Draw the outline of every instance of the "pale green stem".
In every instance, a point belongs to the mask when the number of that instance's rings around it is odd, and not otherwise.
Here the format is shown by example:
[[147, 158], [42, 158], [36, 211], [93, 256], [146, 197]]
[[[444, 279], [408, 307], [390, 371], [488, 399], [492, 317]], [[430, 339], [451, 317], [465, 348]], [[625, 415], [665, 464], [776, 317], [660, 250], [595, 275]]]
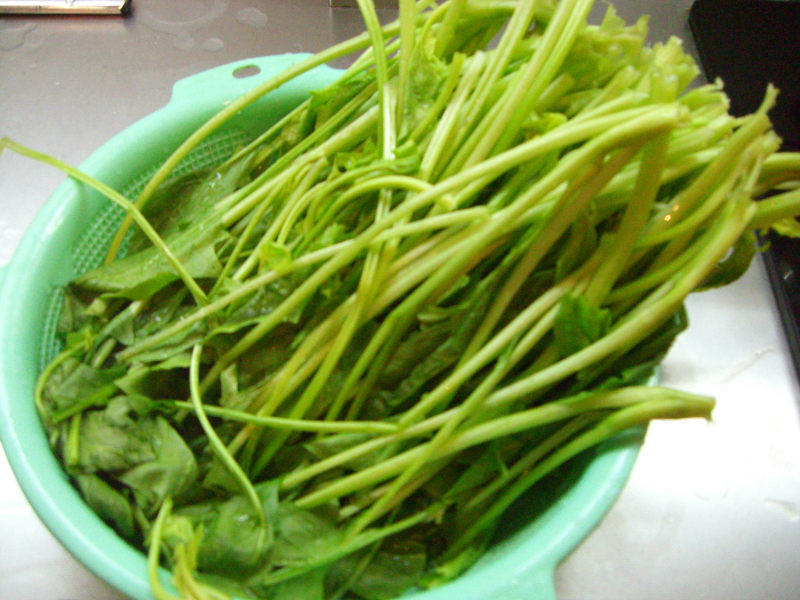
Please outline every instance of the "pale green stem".
[[147, 571], [150, 588], [157, 600], [181, 600], [164, 589], [159, 573], [160, 563], [160, 550], [163, 534], [164, 522], [171, 512], [172, 504], [171, 498], [166, 498], [162, 503], [152, 529], [150, 533], [149, 546], [147, 557]]
[[589, 302], [599, 306], [623, 272], [638, 237], [648, 221], [660, 187], [661, 177], [665, 162], [669, 141], [668, 133], [662, 133], [653, 140], [647, 143], [643, 151], [644, 156], [639, 164], [639, 176], [632, 192], [631, 199], [626, 208], [621, 221], [615, 232], [611, 234], [614, 240], [613, 250], [608, 253], [606, 259], [598, 267], [584, 295]]
[[630, 314], [616, 325], [606, 336], [584, 348], [548, 367], [521, 379], [493, 393], [496, 400], [503, 403], [531, 394], [578, 371], [623, 348], [630, 347], [645, 337], [678, 309], [687, 295], [697, 287], [713, 269], [746, 228], [755, 208], [748, 204], [734, 207], [737, 211], [733, 215], [714, 224], [715, 234], [709, 241], [706, 250], [695, 257], [690, 265], [671, 282], [665, 294], [645, 309], [635, 314]]
[[84, 173], [60, 160], [24, 146], [6, 138], [0, 138], [0, 150], [7, 148], [19, 154], [57, 168], [72, 178], [95, 190], [127, 211], [129, 220], [136, 223], [148, 239], [167, 260], [192, 294], [198, 305], [208, 304], [206, 295], [193, 278], [152, 226], [136, 205], [109, 186]]
[[[557, 400], [528, 410], [499, 417], [458, 432], [447, 440], [438, 451], [436, 458], [441, 459], [492, 440], [533, 429], [540, 426], [567, 420], [587, 411], [616, 409], [651, 402], [669, 402], [684, 407], [696, 403], [707, 409], [713, 405], [713, 399], [663, 388], [643, 386], [578, 395], [561, 401]], [[425, 453], [427, 443], [423, 443], [374, 465], [340, 478], [296, 500], [297, 507], [311, 508], [387, 479], [400, 473]], [[649, 400], [653, 395], [657, 399]]]
[[223, 443], [217, 435], [208, 419], [203, 406], [201, 393], [199, 389], [199, 367], [202, 348], [201, 344], [196, 344], [193, 348], [190, 367], [190, 389], [191, 401], [195, 415], [208, 439], [210, 447], [215, 456], [228, 471], [252, 506], [263, 535], [266, 531], [267, 523], [263, 508], [262, 503], [252, 483], [237, 462], [229, 453]]
[[634, 426], [654, 419], [700, 417], [708, 418], [713, 407], [713, 400], [700, 398], [692, 402], [684, 399], [646, 401], [620, 410], [605, 418], [597, 425], [578, 436], [568, 443], [559, 447], [507, 490], [464, 531], [448, 550], [448, 556], [456, 554], [460, 551], [482, 531], [498, 518], [522, 493], [547, 474], [570, 459], [618, 433]]
[[[252, 89], [229, 104], [196, 130], [176, 149], [151, 178], [136, 200], [137, 208], [143, 208], [155, 191], [184, 158], [204, 139], [223, 124], [257, 100], [285, 83], [314, 68], [366, 47], [370, 42], [370, 35], [365, 33], [331, 47], [294, 65]], [[133, 219], [127, 218], [121, 225], [111, 245], [105, 261], [110, 262], [115, 256]], [[385, 27], [383, 32], [387, 37], [395, 34], [399, 29], [399, 24], [395, 22]]]
[[751, 229], [758, 230], [765, 228], [784, 219], [800, 216], [800, 188], [765, 198], [759, 201], [756, 206], [756, 212], [750, 225]]
[[[324, 433], [347, 433], [386, 434], [396, 433], [400, 428], [396, 425], [388, 422], [372, 421], [322, 421], [295, 419], [273, 416], [261, 416], [247, 412], [213, 405], [205, 405], [204, 410], [207, 415], [238, 422], [246, 423], [266, 428], [301, 432]], [[192, 402], [180, 401], [172, 401], [171, 404], [177, 408], [192, 410], [194, 406]]]

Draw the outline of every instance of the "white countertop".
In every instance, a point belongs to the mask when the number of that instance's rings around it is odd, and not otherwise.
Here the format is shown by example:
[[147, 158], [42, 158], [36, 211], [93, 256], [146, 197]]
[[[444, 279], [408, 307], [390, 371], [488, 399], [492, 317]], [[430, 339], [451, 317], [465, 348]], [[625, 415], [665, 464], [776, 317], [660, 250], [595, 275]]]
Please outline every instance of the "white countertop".
[[[747, 599], [796, 600], [800, 595], [800, 392], [761, 259], [757, 259], [744, 278], [725, 289], [696, 295], [688, 302], [690, 329], [680, 337], [663, 365], [662, 380], [665, 385], [715, 395], [719, 402], [712, 423], [690, 421], [653, 423], [627, 486], [601, 524], [555, 573], [559, 600], [676, 599]], [[327, 0], [171, 0], [135, 0], [132, 17], [0, 17], [0, 133], [76, 165], [114, 134], [167, 102], [173, 81], [199, 71], [245, 57], [286, 52], [317, 51], [360, 30], [360, 16], [352, 9], [328, 7]], [[123, 597], [88, 572], [66, 552], [38, 520], [16, 484], [4, 455], [0, 454], [0, 600], [119, 600]], [[0, 157], [0, 265], [7, 263], [30, 221], [63, 177], [57, 172], [8, 153]], [[689, 0], [615, 1], [621, 15], [631, 19], [638, 11], [650, 14], [653, 41], [674, 33], [689, 39], [685, 21]]]

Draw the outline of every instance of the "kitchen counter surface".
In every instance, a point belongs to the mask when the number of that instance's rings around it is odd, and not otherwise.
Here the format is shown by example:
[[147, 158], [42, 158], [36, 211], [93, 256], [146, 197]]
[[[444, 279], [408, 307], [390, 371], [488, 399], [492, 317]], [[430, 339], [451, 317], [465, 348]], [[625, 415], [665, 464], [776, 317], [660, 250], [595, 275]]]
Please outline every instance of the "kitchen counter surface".
[[[795, 600], [800, 596], [800, 391], [761, 259], [757, 259], [744, 277], [726, 289], [694, 295], [688, 302], [691, 329], [680, 337], [663, 365], [662, 380], [665, 385], [715, 395], [719, 402], [712, 423], [694, 421], [653, 423], [625, 490], [598, 527], [555, 572], [558, 600], [687, 599], [721, 600], [761, 598]], [[0, 133], [76, 165], [116, 133], [168, 102], [174, 81], [208, 68], [249, 57], [289, 52], [316, 52], [363, 29], [357, 9], [328, 7], [327, 0], [171, 0], [133, 0], [133, 13], [126, 17], [0, 17]], [[122, 596], [88, 572], [67, 553], [38, 520], [19, 489], [4, 455], [0, 454], [0, 598], [20, 600], [121, 600]], [[0, 159], [0, 265], [6, 264], [34, 215], [63, 178], [60, 173], [7, 152]], [[628, 21], [640, 13], [651, 14], [651, 42], [673, 34], [683, 37], [691, 50], [687, 21], [688, 0], [619, 1], [613, 4]], [[392, 10], [381, 9], [382, 18], [391, 18]]]

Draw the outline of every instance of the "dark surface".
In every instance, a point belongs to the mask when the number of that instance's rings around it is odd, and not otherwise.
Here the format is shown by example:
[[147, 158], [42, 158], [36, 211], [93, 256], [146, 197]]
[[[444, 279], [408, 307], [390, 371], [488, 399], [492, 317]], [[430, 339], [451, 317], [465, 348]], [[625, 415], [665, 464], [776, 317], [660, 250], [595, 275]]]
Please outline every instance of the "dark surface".
[[697, 0], [691, 7], [689, 21], [703, 67], [709, 80], [720, 77], [731, 100], [731, 113], [738, 116], [755, 111], [762, 102], [767, 85], [771, 83], [780, 90], [777, 105], [770, 113], [775, 129], [783, 139], [786, 150], [800, 150], [800, 2], [793, 0]]
[[[689, 22], [703, 68], [709, 81], [720, 77], [731, 102], [731, 113], [738, 116], [754, 112], [762, 101], [766, 87], [770, 83], [779, 89], [778, 101], [770, 114], [776, 132], [782, 137], [784, 150], [800, 151], [800, 2], [793, 0], [696, 0], [690, 11]], [[769, 246], [763, 255], [770, 281], [793, 356], [796, 373], [800, 375], [800, 240], [768, 235], [762, 240]]]

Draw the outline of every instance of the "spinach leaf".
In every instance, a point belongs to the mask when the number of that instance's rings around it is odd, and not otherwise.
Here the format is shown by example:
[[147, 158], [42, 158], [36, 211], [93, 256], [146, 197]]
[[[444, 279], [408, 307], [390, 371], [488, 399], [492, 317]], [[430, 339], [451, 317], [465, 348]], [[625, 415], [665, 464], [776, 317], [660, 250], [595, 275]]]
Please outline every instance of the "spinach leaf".
[[105, 409], [85, 412], [82, 419], [79, 442], [80, 446], [79, 459], [77, 466], [82, 472], [96, 472], [101, 471], [120, 472], [156, 458], [156, 451], [153, 445], [153, 421], [141, 415], [147, 410], [143, 399], [123, 396], [118, 396], [111, 400]]
[[317, 512], [301, 509], [288, 502], [283, 502], [279, 505], [276, 517], [276, 530], [275, 541], [271, 554], [271, 560], [274, 566], [295, 566], [311, 563], [323, 556], [333, 547], [339, 544], [344, 539], [344, 532], [338, 528], [334, 523]]
[[375, 80], [366, 73], [361, 72], [343, 81], [338, 81], [324, 89], [311, 92], [309, 112], [314, 115], [316, 120], [315, 127], [319, 127], [329, 119], [353, 97]]
[[155, 399], [170, 399], [188, 397], [188, 385], [182, 372], [189, 368], [189, 353], [177, 351], [161, 362], [154, 365], [134, 365], [121, 377], [113, 381], [117, 387], [129, 395], [140, 395]]
[[409, 68], [409, 75], [404, 102], [403, 128], [401, 135], [408, 134], [427, 114], [436, 99], [440, 88], [447, 76], [448, 68], [433, 52], [429, 45], [421, 44], [413, 54]]
[[124, 367], [114, 367], [106, 369], [98, 369], [80, 362], [72, 358], [67, 358], [47, 381], [42, 408], [45, 421], [57, 422], [71, 415], [92, 407], [105, 404], [118, 391], [113, 382], [125, 372]]
[[147, 514], [153, 514], [167, 497], [178, 498], [192, 487], [197, 478], [198, 473], [194, 455], [180, 436], [164, 417], [149, 413], [154, 404], [144, 397], [119, 396], [110, 401], [105, 409], [84, 412], [80, 425], [78, 457], [74, 467], [77, 473], [94, 473], [107, 475], [115, 482], [130, 489], [137, 506]]
[[754, 232], [747, 232], [735, 243], [730, 253], [721, 261], [710, 275], [703, 281], [697, 291], [725, 286], [740, 278], [748, 269], [757, 251], [757, 241]]
[[144, 429], [150, 433], [150, 444], [153, 450], [153, 459], [144, 461], [117, 476], [118, 480], [132, 490], [137, 503], [146, 514], [153, 514], [167, 497], [178, 499], [191, 490], [198, 478], [198, 470], [194, 455], [182, 438], [169, 424], [165, 418], [158, 416], [154, 418], [147, 418], [142, 424]]
[[267, 596], [269, 600], [326, 600], [324, 581], [327, 573], [327, 568], [323, 567], [310, 570], [302, 575], [280, 582], [269, 589], [269, 595]]
[[582, 297], [568, 294], [561, 301], [555, 319], [553, 327], [556, 347], [560, 357], [568, 356], [584, 348], [605, 335], [610, 328], [612, 321], [611, 313], [606, 309], [598, 308], [588, 302]]
[[198, 555], [198, 564], [201, 569], [209, 572], [223, 574], [243, 574], [259, 566], [264, 559], [271, 546], [273, 533], [271, 527], [263, 528], [247, 499], [237, 494], [217, 507], [212, 517], [204, 522], [205, 535], [202, 539]]
[[[178, 279], [178, 275], [169, 262], [159, 249], [149, 246], [138, 252], [99, 267], [79, 277], [73, 282], [73, 286], [91, 294], [103, 294], [109, 297], [121, 297], [131, 300], [146, 299]], [[221, 228], [218, 215], [212, 215], [191, 228], [164, 239], [167, 245], [184, 266], [189, 274], [196, 279], [216, 277], [222, 269], [215, 250], [216, 245], [229, 235]]]
[[[210, 172], [204, 169], [196, 170], [174, 178], [162, 185], [148, 202], [143, 213], [162, 238], [171, 238], [207, 219], [213, 212], [217, 202], [248, 181], [253, 156], [247, 156]], [[149, 240], [137, 229], [132, 233], [129, 245], [129, 253], [133, 254], [150, 246]]]
[[92, 474], [76, 474], [75, 480], [87, 504], [105, 521], [124, 537], [129, 540], [133, 539], [136, 532], [132, 508], [130, 502], [121, 492], [115, 489], [99, 476]]
[[[352, 593], [366, 600], [389, 600], [400, 597], [403, 593], [420, 582], [427, 566], [428, 558], [425, 545], [418, 541], [401, 537], [394, 537], [384, 540], [378, 550], [369, 558], [369, 562], [349, 588]], [[356, 553], [338, 562], [332, 570], [330, 577], [333, 583], [345, 584], [343, 575], [356, 569], [359, 561], [365, 553]]]
[[[298, 598], [317, 598], [328, 568], [323, 563], [327, 561], [333, 550], [343, 542], [344, 534], [333, 522], [320, 513], [301, 509], [288, 502], [281, 502], [275, 515], [275, 539], [269, 555], [269, 562], [258, 572], [247, 579], [246, 585], [257, 594], [272, 598], [273, 584], [269, 581], [275, 569], [309, 566], [303, 575], [284, 581], [276, 591], [281, 594], [279, 598], [291, 598], [287, 595], [291, 592], [300, 594]], [[311, 579], [304, 584], [301, 580], [307, 577]]]
[[59, 317], [57, 328], [58, 333], [64, 335], [69, 335], [84, 329], [91, 331], [97, 331], [100, 320], [96, 314], [93, 314], [88, 310], [89, 306], [78, 294], [76, 289], [72, 285], [68, 285], [65, 289], [64, 298]]
[[570, 395], [590, 386], [600, 389], [612, 389], [625, 386], [646, 384], [652, 377], [677, 336], [688, 327], [688, 319], [685, 308], [681, 307], [647, 338], [621, 355], [615, 355], [600, 361], [576, 375], [574, 384], [565, 393]]
[[177, 511], [176, 516], [187, 518], [196, 526], [202, 527], [203, 533], [200, 543], [197, 558], [199, 570], [214, 574], [230, 577], [235, 580], [243, 580], [256, 569], [264, 567], [275, 537], [275, 523], [278, 500], [276, 482], [266, 482], [255, 487], [262, 502], [262, 510], [266, 520], [263, 524], [248, 499], [242, 494], [231, 495], [225, 500], [215, 499], [189, 504]]

